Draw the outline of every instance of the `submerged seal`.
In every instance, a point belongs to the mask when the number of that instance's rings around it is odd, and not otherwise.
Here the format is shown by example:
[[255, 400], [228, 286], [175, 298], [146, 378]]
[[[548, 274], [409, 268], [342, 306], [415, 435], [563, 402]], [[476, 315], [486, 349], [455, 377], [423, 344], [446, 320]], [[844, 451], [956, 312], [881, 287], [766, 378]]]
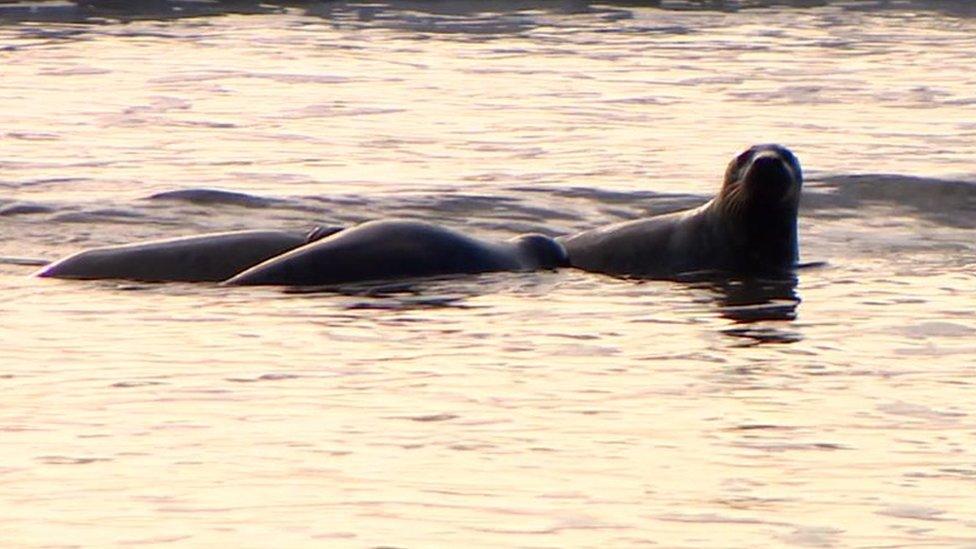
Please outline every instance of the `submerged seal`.
[[389, 279], [422, 277], [453, 274], [469, 274], [496, 271], [523, 271], [555, 268], [568, 265], [567, 253], [554, 239], [535, 234], [520, 236], [507, 241], [495, 242], [474, 238], [454, 230], [424, 222], [404, 220], [380, 220], [358, 225], [271, 259], [241, 273], [226, 282], [232, 285], [324, 285]]
[[222, 281], [250, 267], [309, 242], [339, 231], [340, 227], [318, 227], [306, 236], [296, 232], [274, 231], [246, 231], [218, 233], [97, 248], [82, 251], [51, 264], [37, 272], [35, 276], [76, 279], [125, 279], [151, 282], [182, 281], [189, 282]]
[[654, 277], [670, 277], [696, 271], [721, 271], [742, 274], [780, 273], [795, 268], [798, 259], [797, 216], [802, 180], [802, 172], [798, 161], [791, 151], [780, 145], [764, 144], [754, 146], [740, 154], [728, 164], [723, 185], [717, 196], [701, 207], [622, 223], [556, 238], [567, 249], [572, 267], [609, 274]]

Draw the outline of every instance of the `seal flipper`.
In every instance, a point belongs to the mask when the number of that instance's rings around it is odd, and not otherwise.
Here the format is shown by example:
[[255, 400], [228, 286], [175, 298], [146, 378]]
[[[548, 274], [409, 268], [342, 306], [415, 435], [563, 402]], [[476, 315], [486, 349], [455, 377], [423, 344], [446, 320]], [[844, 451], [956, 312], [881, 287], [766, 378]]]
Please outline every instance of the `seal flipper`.
[[316, 225], [306, 236], [305, 243], [308, 244], [342, 231], [346, 229], [346, 227], [334, 225], [325, 226], [321, 225]]

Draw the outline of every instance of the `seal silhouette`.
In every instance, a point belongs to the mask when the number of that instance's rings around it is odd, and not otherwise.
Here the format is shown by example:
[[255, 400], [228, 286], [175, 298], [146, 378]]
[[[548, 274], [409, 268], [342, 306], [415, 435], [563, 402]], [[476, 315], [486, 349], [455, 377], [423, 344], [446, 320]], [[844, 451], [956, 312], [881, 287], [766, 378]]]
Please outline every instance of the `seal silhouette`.
[[775, 144], [760, 144], [751, 147], [734, 158], [728, 165], [721, 190], [712, 200], [698, 208], [625, 222], [556, 238], [567, 249], [571, 266], [585, 270], [615, 275], [667, 278], [698, 271], [717, 271], [741, 274], [772, 274], [793, 270], [798, 260], [797, 216], [802, 182], [801, 167], [795, 155], [786, 147]]
[[504, 241], [488, 241], [473, 237], [452, 229], [420, 221], [394, 219], [367, 222], [342, 231], [263, 262], [229, 279], [227, 285], [327, 285], [366, 281], [502, 271], [523, 271], [549, 269], [568, 265], [567, 253], [554, 239], [538, 234], [523, 235]]
[[74, 279], [123, 279], [153, 282], [179, 281], [188, 282], [217, 282], [225, 280], [247, 268], [305, 244], [341, 230], [341, 227], [317, 227], [307, 235], [297, 232], [256, 230], [216, 233], [88, 249], [59, 260], [41, 269], [35, 276]]

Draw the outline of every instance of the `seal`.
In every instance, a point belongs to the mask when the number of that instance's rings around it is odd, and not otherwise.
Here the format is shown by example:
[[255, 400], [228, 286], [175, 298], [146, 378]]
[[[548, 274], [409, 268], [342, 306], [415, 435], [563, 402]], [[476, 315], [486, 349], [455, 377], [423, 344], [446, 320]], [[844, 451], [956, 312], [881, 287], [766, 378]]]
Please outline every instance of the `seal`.
[[557, 238], [567, 251], [572, 266], [584, 270], [616, 275], [656, 278], [670, 278], [698, 271], [716, 271], [749, 275], [781, 273], [795, 269], [798, 259], [797, 217], [802, 181], [801, 167], [793, 153], [783, 145], [761, 144], [751, 147], [734, 158], [727, 167], [722, 188], [712, 200], [698, 208], [625, 222]]
[[298, 232], [254, 230], [208, 234], [89, 249], [77, 253], [50, 264], [37, 272], [35, 276], [71, 279], [122, 279], [152, 282], [182, 281], [187, 282], [219, 282], [263, 261], [339, 231], [342, 227], [317, 227], [307, 235]]
[[273, 258], [249, 269], [226, 281], [230, 285], [330, 285], [359, 282], [456, 274], [470, 274], [497, 271], [523, 271], [551, 269], [569, 264], [564, 248], [553, 239], [539, 234], [530, 234], [499, 242], [482, 240], [445, 227], [419, 221], [393, 219], [373, 221], [355, 226]]

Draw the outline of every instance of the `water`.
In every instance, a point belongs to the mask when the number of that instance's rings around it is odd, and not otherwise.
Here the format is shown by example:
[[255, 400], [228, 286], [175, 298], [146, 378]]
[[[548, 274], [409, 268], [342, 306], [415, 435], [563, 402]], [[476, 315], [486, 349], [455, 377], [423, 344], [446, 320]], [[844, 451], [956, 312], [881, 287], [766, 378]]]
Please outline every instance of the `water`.
[[[70, 4], [0, 4], [0, 257], [0, 431], [0, 538], [5, 546], [435, 546], [976, 546], [976, 430], [974, 426], [976, 141], [973, 9], [965, 2], [663, 2], [660, 7], [559, 2], [309, 3], [283, 6], [185, 3], [174, 13], [161, 2], [82, 9]], [[800, 223], [802, 259], [827, 264], [800, 270], [796, 281], [628, 281], [574, 271], [465, 277], [337, 294], [171, 284], [39, 280], [9, 258], [51, 259], [91, 246], [230, 229], [295, 228], [395, 216], [429, 219], [495, 238], [533, 230], [556, 234], [701, 203], [717, 189], [726, 161], [753, 142], [781, 142], [796, 151], [807, 173]], [[202, 202], [148, 196], [202, 187], [246, 193]]]

